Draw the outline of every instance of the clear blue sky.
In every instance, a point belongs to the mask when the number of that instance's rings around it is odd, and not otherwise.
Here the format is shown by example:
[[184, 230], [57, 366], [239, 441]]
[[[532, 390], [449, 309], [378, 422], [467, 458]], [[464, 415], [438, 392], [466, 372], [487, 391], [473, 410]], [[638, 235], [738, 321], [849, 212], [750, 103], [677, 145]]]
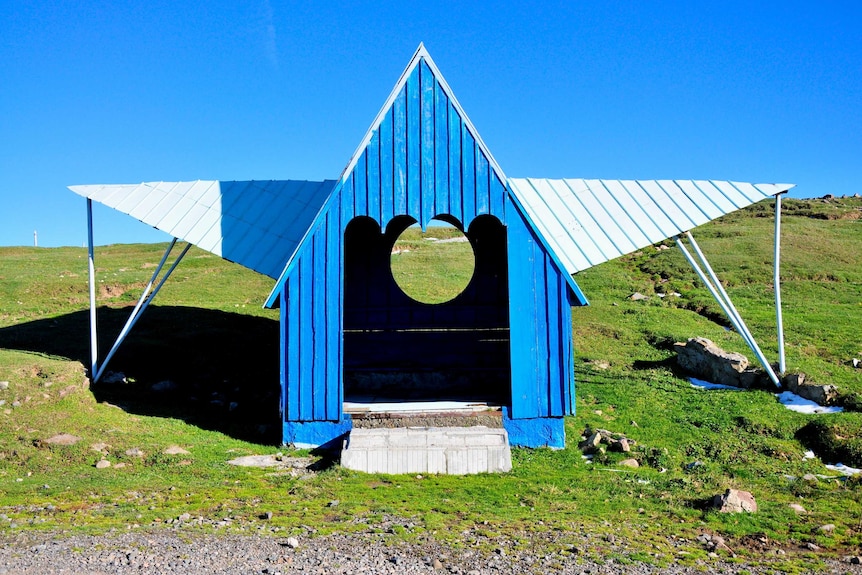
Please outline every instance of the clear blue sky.
[[[862, 193], [862, 2], [579, 2], [284, 2], [273, 0], [185, 2], [180, 0], [47, 2], [36, 0], [0, 0], [0, 245], [32, 245], [34, 229], [42, 246], [81, 245], [86, 236], [85, 201], [66, 189], [66, 185], [207, 179], [336, 179], [419, 43], [423, 41], [496, 159], [508, 176], [542, 177], [718, 179], [796, 183], [795, 197]], [[95, 211], [96, 243], [167, 240], [167, 236], [103, 207]]]

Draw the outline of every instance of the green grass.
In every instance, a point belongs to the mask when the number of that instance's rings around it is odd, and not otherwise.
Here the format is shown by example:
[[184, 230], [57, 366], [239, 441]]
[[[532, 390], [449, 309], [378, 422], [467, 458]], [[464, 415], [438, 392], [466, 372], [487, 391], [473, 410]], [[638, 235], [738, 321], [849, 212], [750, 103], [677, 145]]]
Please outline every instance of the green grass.
[[[797, 480], [807, 473], [829, 475], [820, 460], [802, 458], [809, 445], [828, 454], [858, 456], [862, 414], [854, 411], [830, 416], [805, 416], [783, 409], [767, 391], [706, 392], [693, 389], [673, 368], [672, 342], [705, 335], [727, 350], [751, 355], [737, 334], [723, 328], [720, 311], [676, 250], [648, 249], [581, 273], [576, 278], [593, 305], [573, 310], [578, 414], [566, 421], [568, 445], [563, 451], [515, 449], [512, 473], [463, 477], [366, 475], [331, 466], [309, 477], [230, 466], [226, 461], [239, 455], [278, 451], [278, 312], [260, 309], [273, 281], [193, 248], [116, 357], [112, 369], [124, 371], [127, 383], [89, 387], [85, 379], [88, 348], [86, 253], [83, 249], [0, 248], [0, 381], [10, 381], [0, 397], [0, 514], [0, 532], [28, 529], [103, 530], [157, 527], [185, 512], [207, 519], [198, 529], [279, 532], [387, 531], [408, 540], [431, 537], [492, 551], [506, 535], [515, 545], [556, 553], [575, 545], [587, 556], [662, 564], [706, 558], [695, 538], [702, 532], [721, 533], [734, 551], [750, 558], [762, 557], [760, 538], [787, 549], [793, 565], [817, 565], [800, 546], [813, 541], [831, 555], [852, 552], [862, 544], [862, 489], [858, 480]], [[836, 383], [850, 406], [862, 393], [862, 372], [848, 363], [862, 354], [862, 220], [853, 219], [862, 207], [860, 201], [785, 201], [782, 279], [789, 369], [806, 371], [817, 383]], [[694, 231], [697, 238], [769, 358], [777, 357], [771, 284], [772, 224], [766, 205], [758, 205]], [[98, 248], [100, 344], [104, 353], [159, 259], [164, 246], [126, 245]], [[607, 453], [586, 464], [575, 446], [587, 426], [623, 433], [635, 440], [640, 469], [620, 471], [621, 454]], [[431, 258], [468, 276], [472, 257], [468, 244], [425, 242], [416, 235], [401, 239], [418, 253], [432, 248], [452, 257]], [[708, 499], [730, 487], [752, 491], [760, 508], [752, 515], [722, 515], [708, 509]], [[46, 445], [43, 440], [61, 432], [82, 437], [74, 446]], [[428, 263], [398, 255], [392, 262], [416, 274]], [[181, 392], [156, 394], [149, 387], [167, 378], [180, 384]], [[635, 290], [648, 295], [678, 291], [683, 297], [629, 301]], [[97, 470], [95, 444], [102, 444], [113, 467]], [[188, 449], [190, 455], [168, 456], [161, 452], [172, 444]], [[799, 516], [787, 506], [798, 502], [809, 511]], [[828, 522], [837, 526], [828, 536], [817, 529]], [[623, 548], [606, 543], [609, 535], [627, 543]], [[143, 458], [125, 454], [134, 447], [144, 451]], [[229, 527], [215, 524], [230, 517]]]

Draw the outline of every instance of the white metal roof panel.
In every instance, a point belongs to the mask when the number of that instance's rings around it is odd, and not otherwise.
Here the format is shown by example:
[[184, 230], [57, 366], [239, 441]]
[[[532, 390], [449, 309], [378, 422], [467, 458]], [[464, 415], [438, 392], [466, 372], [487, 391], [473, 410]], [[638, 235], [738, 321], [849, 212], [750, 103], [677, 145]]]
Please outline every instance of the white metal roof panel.
[[508, 178], [509, 188], [533, 225], [542, 233], [568, 273], [572, 274], [677, 235], [723, 215], [790, 189], [792, 184], [752, 184], [722, 181], [662, 180], [604, 180]]
[[320, 182], [294, 181], [253, 181], [231, 182], [200, 180], [191, 182], [148, 182], [135, 185], [105, 185], [69, 186], [73, 192], [132, 216], [181, 240], [190, 242], [205, 250], [276, 279], [279, 275], [329, 196], [335, 184], [332, 180]]

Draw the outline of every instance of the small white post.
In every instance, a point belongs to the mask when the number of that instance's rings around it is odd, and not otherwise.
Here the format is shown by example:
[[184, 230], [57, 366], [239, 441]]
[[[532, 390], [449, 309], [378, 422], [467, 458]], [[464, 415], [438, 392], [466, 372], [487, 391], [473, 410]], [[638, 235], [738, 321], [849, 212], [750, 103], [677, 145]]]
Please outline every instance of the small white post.
[[89, 286], [90, 314], [91, 359], [91, 377], [95, 377], [98, 372], [98, 356], [97, 339], [95, 277], [92, 207], [92, 200], [88, 198], [87, 203], [88, 246], [88, 264]]
[[34, 230], [33, 235], [34, 233], [34, 247], [38, 247], [38, 237], [37, 230]]
[[786, 367], [784, 337], [781, 296], [780, 283], [780, 249], [781, 205], [781, 194], [776, 194], [775, 199], [775, 227], [774, 250], [774, 288], [776, 311], [779, 361], [779, 369], [780, 375], [784, 375], [786, 371]]

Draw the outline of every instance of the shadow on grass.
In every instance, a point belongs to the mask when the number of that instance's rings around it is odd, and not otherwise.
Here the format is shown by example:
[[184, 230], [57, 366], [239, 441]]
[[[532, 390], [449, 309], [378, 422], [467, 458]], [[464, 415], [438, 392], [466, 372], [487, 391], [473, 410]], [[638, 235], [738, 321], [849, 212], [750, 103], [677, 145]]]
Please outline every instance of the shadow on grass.
[[[279, 407], [279, 343], [278, 322], [270, 319], [197, 308], [154, 305], [147, 309], [111, 361], [102, 381], [90, 387], [97, 401], [114, 404], [130, 413], [177, 418], [204, 429], [218, 431], [239, 439], [274, 445], [281, 442]], [[0, 329], [0, 348], [15, 349], [68, 358], [89, 366], [89, 316], [87, 310], [53, 318], [39, 320]], [[130, 307], [118, 309], [102, 307], [98, 311], [100, 361], [105, 356], [129, 315]], [[110, 383], [110, 372], [122, 372], [127, 380]]]

